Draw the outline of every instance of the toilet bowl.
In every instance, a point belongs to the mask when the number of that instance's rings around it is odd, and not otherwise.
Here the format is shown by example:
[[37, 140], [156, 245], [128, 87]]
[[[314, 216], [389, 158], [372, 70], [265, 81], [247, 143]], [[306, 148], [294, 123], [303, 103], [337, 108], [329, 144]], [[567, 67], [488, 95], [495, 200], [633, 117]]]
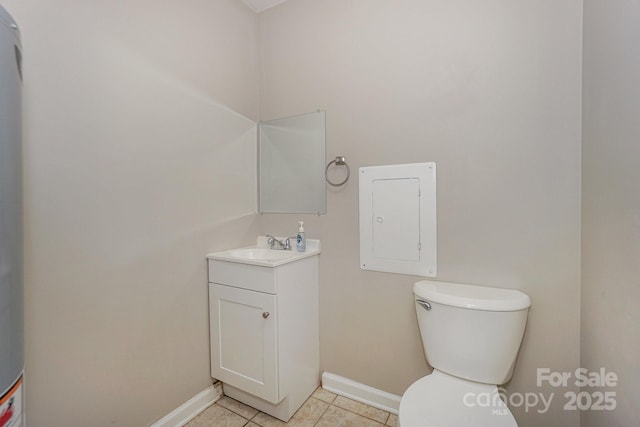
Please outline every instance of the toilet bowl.
[[401, 427], [442, 427], [446, 426], [467, 427], [517, 427], [514, 417], [499, 396], [497, 386], [484, 384], [465, 380], [446, 374], [434, 369], [433, 373], [418, 380], [409, 387], [402, 397], [399, 413], [399, 422]]
[[530, 301], [528, 296], [518, 291], [480, 286], [430, 281], [421, 281], [414, 284], [414, 296], [419, 328], [427, 360], [434, 369], [431, 374], [419, 379], [408, 388], [402, 397], [399, 412], [399, 423], [401, 427], [517, 427], [517, 422], [501, 398], [498, 386], [511, 378], [515, 361], [524, 332]]

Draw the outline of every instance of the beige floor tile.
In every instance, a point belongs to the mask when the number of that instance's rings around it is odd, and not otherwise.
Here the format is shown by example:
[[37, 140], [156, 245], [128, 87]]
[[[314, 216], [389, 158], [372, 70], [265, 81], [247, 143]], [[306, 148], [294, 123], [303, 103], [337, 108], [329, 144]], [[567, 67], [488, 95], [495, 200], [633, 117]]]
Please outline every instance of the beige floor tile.
[[337, 395], [331, 392], [325, 390], [321, 387], [318, 387], [312, 396], [318, 399], [328, 403], [332, 403], [334, 399], [335, 399]]
[[330, 406], [323, 415], [315, 427], [383, 427], [383, 424], [377, 422], [340, 408], [334, 406]]
[[261, 412], [256, 415], [251, 421], [263, 427], [279, 427], [283, 426], [296, 427], [313, 427], [330, 405], [327, 403], [311, 397], [306, 401], [287, 423], [275, 418]]
[[260, 427], [259, 425], [252, 422], [250, 422], [244, 427]]
[[247, 419], [251, 419], [259, 412], [258, 410], [226, 396], [224, 396], [216, 402], [219, 405]]
[[248, 423], [246, 419], [216, 404], [215, 403], [187, 424], [185, 427], [241, 427]]
[[276, 427], [287, 426], [287, 424], [282, 421], [264, 413], [260, 412], [250, 421], [263, 427]]
[[310, 397], [299, 409], [287, 424], [288, 426], [303, 427], [313, 427], [330, 405], [323, 401]]
[[398, 416], [394, 414], [390, 414], [390, 415], [386, 423], [386, 425], [390, 426], [391, 427], [399, 427]]
[[334, 405], [347, 410], [358, 414], [384, 424], [387, 420], [390, 414], [387, 412], [341, 396], [337, 396], [333, 402], [333, 406]]

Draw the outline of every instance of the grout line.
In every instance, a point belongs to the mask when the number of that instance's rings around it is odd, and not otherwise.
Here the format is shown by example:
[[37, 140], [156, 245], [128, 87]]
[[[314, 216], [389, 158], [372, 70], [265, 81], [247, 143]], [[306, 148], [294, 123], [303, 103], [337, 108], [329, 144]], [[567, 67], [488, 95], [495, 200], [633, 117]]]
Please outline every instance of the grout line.
[[[328, 403], [328, 405], [322, 413], [318, 419], [314, 424], [315, 427], [320, 421], [325, 414], [332, 405], [332, 403], [324, 402], [327, 403]], [[319, 399], [318, 399], [316, 400], [323, 401]], [[312, 397], [311, 395], [310, 399]]]
[[[248, 421], [252, 421], [251, 420], [239, 413], [234, 411], [233, 409], [227, 408], [226, 407], [215, 402], [214, 405], [218, 405], [220, 407], [229, 411], [234, 414], [235, 414]], [[254, 409], [256, 409], [246, 405], [244, 405]], [[228, 398], [234, 400], [236, 399]], [[236, 402], [241, 403], [243, 402], [238, 402], [238, 401]], [[223, 397], [225, 397], [224, 394]], [[258, 413], [260, 412], [259, 410]]]
[[[389, 427], [388, 422], [391, 416], [391, 413], [377, 408], [373, 408], [383, 412], [387, 415], [384, 422], [381, 422], [368, 416], [353, 411], [334, 404], [337, 396], [330, 403], [317, 398], [311, 395], [303, 404], [312, 399], [314, 399], [328, 404], [327, 408], [322, 412], [318, 420], [312, 425], [316, 427], [331, 406], [375, 422], [380, 424], [385, 427]], [[232, 413], [237, 415], [246, 420], [246, 422], [242, 425], [245, 427], [256, 418], [260, 414], [264, 412], [258, 410], [258, 411], [253, 417], [249, 419], [238, 413], [215, 402], [212, 406], [215, 405]], [[254, 421], [254, 424], [261, 426], [262, 425]], [[370, 405], [362, 404], [368, 407], [372, 407]], [[256, 409], [248, 405], [244, 405], [251, 408]], [[299, 408], [292, 417], [299, 411]]]
[[[359, 413], [353, 411], [333, 404], [334, 403], [329, 403], [329, 405], [322, 414], [320, 418], [314, 425], [315, 427], [318, 423], [322, 417], [331, 406], [345, 411], [361, 417], [375, 422], [384, 426], [388, 426], [387, 422], [388, 422], [391, 414], [389, 412], [375, 408], [387, 414], [384, 422], [381, 422], [375, 419]], [[370, 405], [362, 404], [370, 407]], [[329, 402], [324, 402], [327, 403]]]
[[387, 425], [387, 421], [388, 421], [391, 413], [378, 408], [375, 408], [369, 405], [359, 402], [353, 400], [344, 396], [341, 396], [345, 398], [361, 404], [374, 409], [379, 410], [387, 414], [385, 421], [381, 423], [381, 422], [375, 419], [365, 415], [355, 412], [352, 410], [344, 408], [340, 406], [334, 405], [332, 402], [331, 406], [335, 406], [335, 407], [346, 411], [381, 424], [384, 425], [382, 426]]

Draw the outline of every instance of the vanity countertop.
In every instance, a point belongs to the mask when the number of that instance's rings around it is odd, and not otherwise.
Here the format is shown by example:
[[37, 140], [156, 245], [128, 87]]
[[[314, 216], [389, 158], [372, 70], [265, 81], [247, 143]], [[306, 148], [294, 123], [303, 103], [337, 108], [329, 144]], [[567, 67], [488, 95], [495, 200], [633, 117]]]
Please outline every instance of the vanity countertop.
[[[292, 250], [278, 250], [270, 249], [266, 242], [266, 236], [258, 236], [256, 245], [247, 247], [231, 249], [223, 251], [208, 254], [206, 259], [269, 267], [275, 267], [313, 256], [320, 253], [320, 241], [316, 239], [306, 239], [306, 251], [302, 252], [297, 251], [295, 245], [295, 238], [292, 238]], [[276, 237], [277, 239], [281, 240], [284, 238]]]

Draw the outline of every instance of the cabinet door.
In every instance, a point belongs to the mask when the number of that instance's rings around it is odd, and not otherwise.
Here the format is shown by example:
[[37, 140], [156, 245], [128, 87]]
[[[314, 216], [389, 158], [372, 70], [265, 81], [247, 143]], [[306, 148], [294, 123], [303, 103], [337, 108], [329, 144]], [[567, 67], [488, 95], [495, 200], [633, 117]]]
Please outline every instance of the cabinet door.
[[209, 285], [212, 376], [235, 387], [273, 403], [279, 403], [277, 377], [276, 295], [274, 295], [210, 283]]

